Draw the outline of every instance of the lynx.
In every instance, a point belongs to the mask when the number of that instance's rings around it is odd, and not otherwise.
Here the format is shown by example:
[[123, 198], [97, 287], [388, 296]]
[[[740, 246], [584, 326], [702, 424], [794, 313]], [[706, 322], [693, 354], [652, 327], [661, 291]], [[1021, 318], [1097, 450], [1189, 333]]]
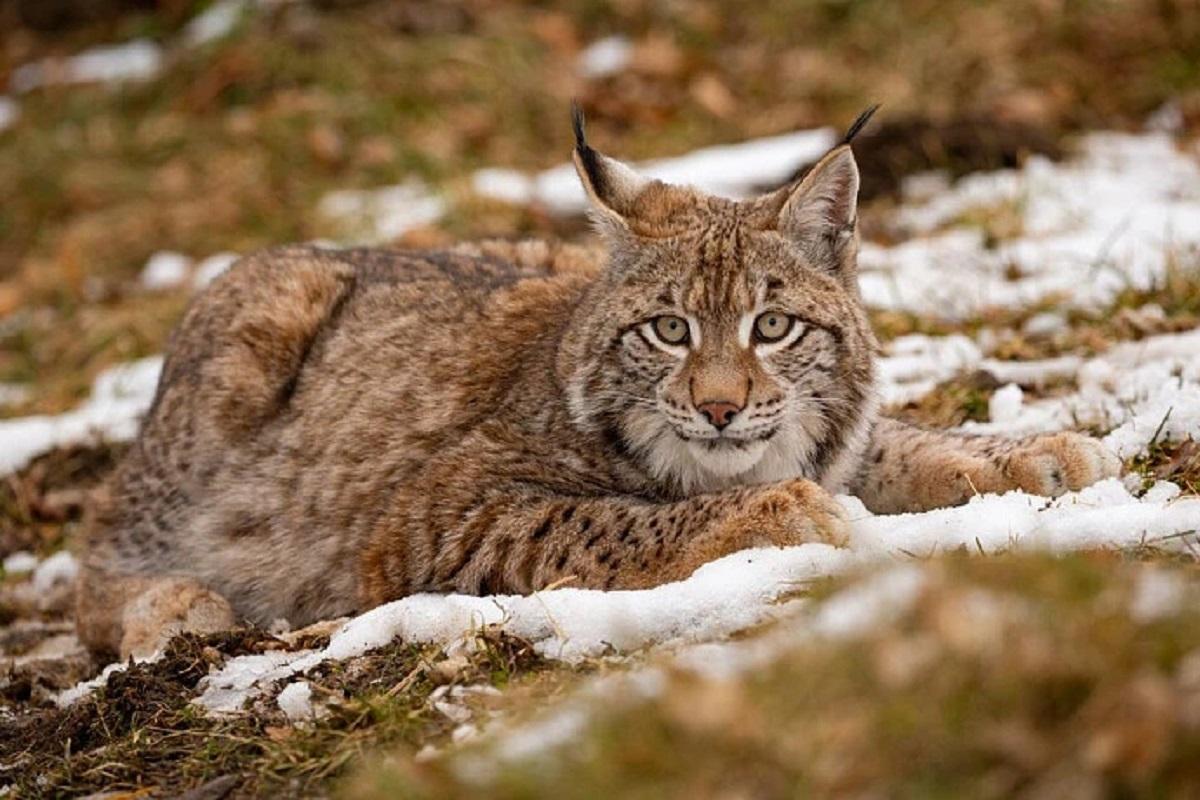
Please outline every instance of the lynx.
[[850, 141], [865, 118], [800, 180], [752, 200], [735, 201], [648, 179], [590, 147], [577, 112], [574, 159], [607, 255], [538, 243], [486, 244], [423, 252], [290, 246], [247, 257], [195, 299], [171, 339], [153, 407], [90, 527], [78, 600], [80, 636], [94, 649], [124, 654], [150, 652], [174, 631], [222, 629], [241, 619], [261, 626], [283, 618], [295, 626], [361, 610], [417, 592], [528, 593], [561, 581], [598, 589], [634, 589], [683, 579], [705, 562], [748, 547], [847, 542], [848, 520], [832, 493], [853, 492], [874, 512], [915, 511], [965, 502], [975, 492], [1025, 491], [1054, 496], [1117, 473], [1119, 463], [1099, 442], [1073, 432], [1011, 440], [921, 430], [878, 416], [875, 384], [876, 344], [856, 284], [858, 172]]

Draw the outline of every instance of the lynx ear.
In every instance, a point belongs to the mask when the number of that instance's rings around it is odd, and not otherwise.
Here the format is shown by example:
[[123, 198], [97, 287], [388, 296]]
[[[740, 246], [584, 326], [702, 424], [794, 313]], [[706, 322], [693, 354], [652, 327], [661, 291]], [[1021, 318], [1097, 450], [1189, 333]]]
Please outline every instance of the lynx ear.
[[754, 215], [763, 227], [775, 229], [800, 246], [817, 266], [840, 274], [849, 281], [854, 278], [857, 235], [857, 202], [860, 178], [851, 143], [867, 124], [880, 106], [872, 105], [859, 115], [846, 133], [841, 142], [812, 167], [802, 180], [753, 202]]
[[602, 224], [625, 230], [628, 226], [628, 218], [633, 213], [635, 200], [651, 182], [620, 162], [596, 151], [586, 143], [583, 112], [577, 104], [572, 104], [572, 119], [576, 143], [573, 158], [578, 175], [591, 203], [595, 219]]
[[857, 222], [857, 199], [859, 187], [859, 173], [850, 145], [842, 144], [823, 157], [790, 193], [779, 212], [777, 227], [781, 233], [801, 243], [825, 242], [837, 249], [842, 242], [852, 238]]

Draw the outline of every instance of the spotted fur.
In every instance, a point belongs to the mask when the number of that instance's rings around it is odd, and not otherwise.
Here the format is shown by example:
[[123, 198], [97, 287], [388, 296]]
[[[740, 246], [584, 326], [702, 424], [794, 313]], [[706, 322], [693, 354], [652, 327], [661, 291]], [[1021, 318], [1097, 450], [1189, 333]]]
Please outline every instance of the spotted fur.
[[92, 647], [128, 653], [157, 647], [156, 631], [219, 628], [238, 616], [262, 625], [283, 617], [295, 625], [359, 610], [416, 592], [525, 593], [561, 581], [594, 588], [636, 588], [681, 579], [710, 559], [751, 546], [846, 541], [847, 520], [830, 493], [854, 489], [875, 510], [909, 510], [965, 500], [969, 489], [1063, 491], [1113, 471], [1091, 440], [1069, 435], [1016, 443], [923, 432], [876, 418], [873, 339], [856, 286], [858, 171], [848, 143], [836, 147], [801, 182], [741, 203], [649, 180], [587, 146], [579, 119], [576, 162], [606, 244], [605, 255], [541, 244], [486, 244], [426, 252], [285, 247], [245, 258], [195, 300], [171, 339], [156, 400], [90, 529], [79, 601], [79, 632]]

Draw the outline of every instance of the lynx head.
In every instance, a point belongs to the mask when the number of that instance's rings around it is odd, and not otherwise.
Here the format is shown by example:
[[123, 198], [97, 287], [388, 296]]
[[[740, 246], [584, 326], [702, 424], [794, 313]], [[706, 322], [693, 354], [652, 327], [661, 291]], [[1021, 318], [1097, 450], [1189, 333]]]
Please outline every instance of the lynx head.
[[857, 457], [874, 409], [873, 360], [875, 342], [862, 308], [856, 281], [858, 172], [848, 139], [821, 159], [802, 180], [753, 200], [735, 201], [644, 178], [623, 164], [592, 149], [585, 140], [581, 115], [576, 111], [576, 167], [609, 250], [609, 266], [576, 313], [560, 362], [576, 424], [614, 436], [663, 482], [684, 493], [804, 476], [832, 485], [843, 482], [847, 465]]

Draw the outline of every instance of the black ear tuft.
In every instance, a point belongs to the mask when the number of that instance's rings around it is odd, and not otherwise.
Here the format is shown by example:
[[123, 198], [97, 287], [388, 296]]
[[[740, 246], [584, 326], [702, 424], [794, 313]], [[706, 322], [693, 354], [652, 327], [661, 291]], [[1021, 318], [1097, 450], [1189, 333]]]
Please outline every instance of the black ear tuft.
[[[851, 144], [853, 140], [866, 126], [881, 106], [877, 103], [871, 105], [860, 114], [851, 125], [842, 139], [841, 144], [847, 145]], [[577, 131], [582, 130], [577, 127]], [[582, 134], [577, 133], [577, 137]]]
[[606, 194], [607, 188], [603, 171], [599, 162], [599, 154], [586, 142], [584, 113], [581, 106], [577, 100], [573, 100], [571, 106], [571, 113], [577, 153], [582, 167], [596, 194], [602, 197]]
[[585, 120], [584, 113], [581, 106], [577, 100], [572, 100], [571, 107], [571, 114], [576, 146], [578, 150], [590, 149], [586, 143], [585, 130]]

